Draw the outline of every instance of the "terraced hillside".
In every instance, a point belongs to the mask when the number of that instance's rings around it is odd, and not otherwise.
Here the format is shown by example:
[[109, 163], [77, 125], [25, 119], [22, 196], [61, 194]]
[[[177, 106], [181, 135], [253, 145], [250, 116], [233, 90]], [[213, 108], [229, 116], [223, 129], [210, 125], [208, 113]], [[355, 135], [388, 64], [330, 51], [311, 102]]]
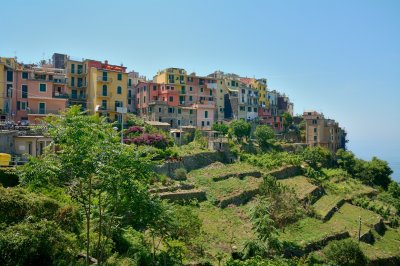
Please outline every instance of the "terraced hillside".
[[[372, 197], [377, 191], [354, 180], [338, 180], [324, 184], [323, 188], [312, 180], [302, 175], [297, 175], [299, 171], [289, 171], [292, 175], [276, 175], [281, 177], [278, 182], [291, 188], [298, 198], [303, 204], [310, 205], [314, 212], [298, 221], [283, 228], [278, 238], [285, 243], [286, 256], [301, 256], [321, 249], [333, 240], [348, 238], [358, 239], [359, 233], [362, 241], [361, 247], [371, 260], [378, 263], [394, 260], [400, 256], [400, 231], [385, 226], [383, 219], [380, 215], [372, 211], [351, 204], [353, 199], [361, 196]], [[202, 235], [204, 252], [212, 259], [219, 253], [230, 254], [233, 250], [241, 251], [246, 241], [255, 238], [250, 219], [251, 210], [258, 202], [257, 197], [260, 185], [263, 181], [263, 176], [267, 174], [282, 173], [282, 168], [268, 173], [261, 169], [245, 163], [225, 164], [216, 162], [206, 167], [188, 172], [188, 179], [183, 187], [177, 186], [169, 191], [159, 191], [160, 195], [171, 194], [178, 194], [184, 191], [192, 192], [197, 191], [204, 193], [202, 197], [198, 198], [199, 203], [192, 206], [193, 210], [203, 221]], [[174, 200], [174, 196], [168, 199]]]

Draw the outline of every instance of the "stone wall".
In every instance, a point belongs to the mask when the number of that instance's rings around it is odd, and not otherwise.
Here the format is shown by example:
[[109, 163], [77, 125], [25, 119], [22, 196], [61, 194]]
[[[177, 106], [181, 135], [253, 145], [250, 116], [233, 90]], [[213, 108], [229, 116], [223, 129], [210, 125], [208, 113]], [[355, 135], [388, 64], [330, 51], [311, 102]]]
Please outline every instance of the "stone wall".
[[300, 175], [302, 174], [302, 170], [300, 166], [286, 166], [279, 169], [273, 170], [267, 173], [267, 174], [271, 175], [277, 179], [284, 179], [286, 178], [295, 176]]
[[196, 199], [200, 201], [206, 200], [206, 194], [204, 191], [198, 190], [193, 189], [193, 190], [180, 191], [174, 192], [168, 192], [160, 193], [159, 196], [162, 199], [164, 199], [172, 201], [180, 201], [191, 200]]
[[194, 155], [184, 156], [180, 162], [168, 162], [156, 167], [154, 170], [160, 174], [164, 174], [174, 179], [174, 171], [179, 168], [185, 168], [188, 172], [197, 169], [205, 167], [217, 161], [225, 163], [226, 161], [226, 157], [224, 153], [218, 152], [204, 152]]
[[221, 208], [224, 208], [232, 204], [233, 205], [240, 205], [244, 204], [250, 200], [256, 195], [259, 193], [259, 189], [257, 188], [258, 189], [247, 190], [240, 193], [236, 195], [231, 196], [223, 199], [218, 202], [218, 206]]
[[262, 175], [263, 174], [259, 171], [254, 171], [248, 170], [250, 171], [246, 171], [238, 173], [230, 173], [225, 175], [214, 177], [211, 179], [214, 181], [219, 181], [227, 179], [231, 177], [239, 178], [243, 178], [247, 176], [251, 176], [253, 177], [260, 178]]

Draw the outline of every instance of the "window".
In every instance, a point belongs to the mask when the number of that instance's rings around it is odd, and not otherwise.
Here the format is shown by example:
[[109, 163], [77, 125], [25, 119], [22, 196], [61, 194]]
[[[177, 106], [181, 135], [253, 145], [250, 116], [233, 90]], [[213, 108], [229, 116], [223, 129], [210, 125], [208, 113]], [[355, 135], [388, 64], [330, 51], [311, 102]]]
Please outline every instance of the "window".
[[22, 93], [22, 98], [28, 98], [28, 86], [26, 85], [22, 85], [22, 89], [21, 87]]
[[130, 89], [128, 92], [128, 97], [130, 98], [132, 95], [132, 91]]
[[223, 108], [219, 108], [221, 113], [222, 111], [223, 113]]
[[178, 126], [180, 126], [181, 122], [182, 121], [178, 120], [177, 121]]
[[143, 99], [143, 103], [146, 103], [146, 96], [144, 96]]
[[173, 102], [173, 96], [170, 96], [169, 99], [170, 102]]
[[82, 65], [77, 65], [77, 72], [78, 74], [82, 74], [83, 73], [82, 69]]
[[314, 128], [314, 133], [317, 133], [317, 128]]
[[107, 110], [107, 100], [102, 100], [102, 108], [103, 110]]
[[171, 90], [174, 90], [174, 88], [175, 87], [171, 86]]
[[159, 113], [163, 112], [162, 111], [161, 107], [159, 107], [158, 110]]
[[193, 121], [191, 120], [190, 119], [189, 124], [192, 125]]
[[317, 136], [314, 136], [314, 141], [317, 141]]
[[40, 102], [38, 106], [39, 110], [39, 114], [45, 114], [46, 112], [46, 104], [42, 102], [41, 103]]
[[73, 77], [71, 77], [71, 86], [75, 86], [74, 85], [75, 78]]
[[245, 107], [244, 106], [240, 106], [240, 111], [245, 111]]
[[122, 73], [118, 73], [117, 76], [117, 78], [120, 82], [122, 79]]
[[102, 96], [107, 96], [108, 92], [107, 85], [103, 85], [102, 90]]
[[248, 112], [251, 112], [252, 110], [252, 108], [250, 107], [248, 107]]
[[157, 86], [155, 84], [153, 87], [153, 91], [156, 91], [157, 90]]
[[203, 120], [201, 123], [202, 128], [203, 127], [204, 127], [205, 124]]
[[128, 99], [128, 105], [131, 105], [131, 99]]
[[189, 96], [189, 101], [193, 101], [193, 96]]
[[72, 74], [75, 73], [75, 64], [71, 64], [71, 72]]
[[171, 88], [168, 86], [166, 86], [166, 89], [169, 90]]
[[206, 119], [207, 117], [208, 119], [208, 111], [205, 111], [204, 115]]
[[207, 126], [211, 125], [210, 124], [210, 121], [207, 121]]
[[191, 85], [189, 89], [191, 91], [193, 91], [193, 87]]
[[254, 108], [254, 112], [257, 112], [257, 108]]
[[28, 106], [27, 103], [28, 102], [21, 102], [21, 110], [26, 110], [27, 106]]
[[193, 110], [189, 110], [189, 114], [193, 114]]
[[132, 79], [130, 77], [128, 80], [128, 86], [132, 86]]
[[144, 93], [146, 90], [146, 86], [144, 86], [143, 89]]
[[108, 81], [108, 73], [107, 72], [103, 72], [102, 75], [102, 80], [104, 81]]
[[17, 110], [20, 110], [20, 101], [17, 101]]
[[28, 72], [22, 72], [22, 79], [28, 79]]
[[123, 87], [119, 86], [117, 88], [117, 94], [122, 94], [122, 88]]
[[203, 93], [204, 89], [202, 88], [200, 88], [200, 92]]
[[42, 92], [46, 92], [46, 84], [39, 84], [39, 91]]
[[116, 112], [118, 107], [123, 107], [123, 102], [121, 101], [115, 101], [115, 110]]
[[212, 96], [212, 90], [210, 90], [210, 96]]
[[182, 111], [179, 107], [178, 112], [178, 114], [181, 114], [181, 110]]
[[169, 107], [168, 109], [168, 113], [174, 113], [174, 108], [173, 107]]

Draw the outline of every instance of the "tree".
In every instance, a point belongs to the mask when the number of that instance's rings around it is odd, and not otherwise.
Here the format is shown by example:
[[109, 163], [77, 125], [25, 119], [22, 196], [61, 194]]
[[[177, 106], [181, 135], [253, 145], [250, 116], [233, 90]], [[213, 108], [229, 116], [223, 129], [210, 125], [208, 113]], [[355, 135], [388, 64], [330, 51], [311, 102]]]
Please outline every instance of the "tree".
[[[105, 119], [97, 116], [83, 115], [78, 107], [74, 106], [61, 117], [51, 117], [47, 120], [50, 134], [57, 146], [58, 152], [54, 153], [45, 153], [39, 160], [31, 159], [22, 169], [22, 183], [26, 185], [67, 187], [71, 198], [83, 209], [86, 225], [86, 260], [88, 264], [91, 248], [95, 247], [95, 254], [101, 264], [105, 243], [109, 242], [113, 232], [122, 224], [131, 224], [137, 221], [146, 220], [152, 210], [151, 200], [148, 195], [146, 184], [151, 172], [149, 158], [145, 156], [145, 151], [130, 145], [120, 144], [119, 135]], [[97, 237], [97, 244], [92, 245], [93, 237], [90, 236], [95, 233]], [[43, 177], [47, 177], [44, 182]], [[134, 215], [136, 219], [131, 219]]]
[[359, 177], [362, 178], [368, 182], [368, 183], [380, 186], [386, 189], [391, 182], [392, 181], [390, 177], [390, 176], [393, 172], [386, 161], [378, 159], [377, 157], [373, 157], [371, 161], [370, 162], [366, 162], [364, 161], [363, 165], [358, 168], [362, 170], [358, 174]]
[[220, 132], [224, 135], [226, 135], [228, 133], [229, 127], [230, 126], [226, 126], [228, 125], [221, 123], [223, 124], [219, 123], [214, 123], [212, 127], [212, 130]]
[[274, 138], [275, 134], [273, 130], [270, 126], [266, 125], [258, 125], [255, 130], [254, 135], [256, 139], [260, 145], [261, 146], [265, 148], [269, 146], [270, 145], [270, 141]]
[[331, 165], [332, 159], [332, 155], [330, 151], [324, 148], [320, 147], [309, 147], [304, 150], [302, 154], [305, 162], [306, 161], [313, 169], [319, 169], [322, 167], [327, 167]]
[[233, 121], [230, 125], [231, 126], [233, 133], [233, 135], [237, 138], [240, 143], [244, 137], [245, 138], [246, 138], [250, 136], [251, 129], [251, 125], [247, 122], [242, 119], [241, 119]]
[[338, 149], [336, 153], [336, 158], [338, 166], [343, 169], [347, 171], [348, 173], [353, 174], [355, 173], [355, 169], [354, 168], [356, 163], [356, 159], [353, 153], [349, 151], [346, 151], [342, 149]]
[[291, 126], [293, 122], [293, 118], [291, 114], [287, 112], [286, 111], [283, 115], [284, 121], [284, 125], [286, 131], [290, 126]]
[[358, 243], [351, 239], [346, 239], [339, 241], [333, 241], [325, 248], [323, 252], [325, 255], [330, 266], [331, 265], [343, 265], [347, 266], [366, 265], [367, 263], [367, 259], [363, 253]]

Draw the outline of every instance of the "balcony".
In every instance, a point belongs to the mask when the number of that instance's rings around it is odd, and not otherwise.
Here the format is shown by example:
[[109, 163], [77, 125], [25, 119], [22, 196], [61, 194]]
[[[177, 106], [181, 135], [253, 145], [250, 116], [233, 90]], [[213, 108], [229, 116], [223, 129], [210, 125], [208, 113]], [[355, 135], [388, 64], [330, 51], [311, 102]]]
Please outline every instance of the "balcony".
[[71, 68], [69, 68], [68, 70], [68, 74], [69, 73], [73, 75], [86, 75], [87, 73], [87, 71], [83, 69], [74, 69], [74, 70], [73, 72]]
[[68, 81], [64, 78], [60, 78], [62, 79], [53, 79], [53, 82], [56, 84], [66, 84], [67, 82]]
[[113, 81], [113, 79], [109, 77], [97, 77], [97, 81], [100, 82], [109, 83]]
[[64, 111], [60, 109], [59, 110], [43, 109], [28, 109], [27, 111], [28, 115], [47, 115], [52, 114], [59, 115], [61, 111]]
[[53, 98], [65, 98], [65, 99], [69, 97], [67, 93], [59, 92], [54, 92], [53, 94]]
[[69, 94], [69, 99], [74, 100], [79, 100], [83, 101], [87, 99], [87, 95], [85, 94], [78, 94], [80, 95], [76, 94], [71, 94], [70, 96]]

